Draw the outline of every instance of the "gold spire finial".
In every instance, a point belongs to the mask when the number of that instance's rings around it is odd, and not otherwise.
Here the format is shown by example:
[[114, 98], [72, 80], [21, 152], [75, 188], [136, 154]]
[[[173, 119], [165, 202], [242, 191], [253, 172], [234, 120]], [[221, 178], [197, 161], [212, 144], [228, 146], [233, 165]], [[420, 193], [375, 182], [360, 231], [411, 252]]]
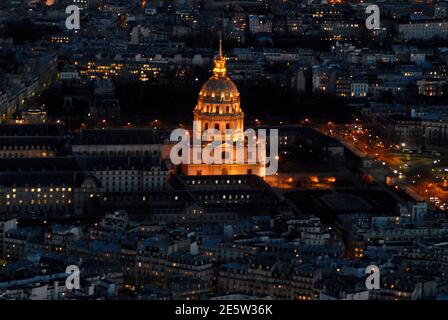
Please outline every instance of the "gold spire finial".
[[226, 68], [225, 66], [226, 62], [226, 58], [223, 56], [222, 51], [222, 36], [220, 32], [219, 49], [219, 55], [218, 57], [214, 59], [214, 67], [213, 71], [214, 73], [214, 77], [218, 78], [219, 77], [225, 77], [226, 75]]
[[222, 57], [222, 34], [220, 33], [219, 48], [219, 56]]

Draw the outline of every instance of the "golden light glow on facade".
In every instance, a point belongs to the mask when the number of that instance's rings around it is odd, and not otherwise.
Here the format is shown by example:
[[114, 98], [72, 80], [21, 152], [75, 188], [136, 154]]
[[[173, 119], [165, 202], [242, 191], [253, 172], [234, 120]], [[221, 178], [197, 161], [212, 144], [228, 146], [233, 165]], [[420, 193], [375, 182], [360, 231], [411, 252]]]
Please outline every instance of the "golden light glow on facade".
[[[240, 105], [240, 94], [234, 82], [227, 76], [226, 59], [222, 53], [222, 41], [220, 41], [219, 55], [214, 59], [213, 75], [202, 87], [199, 93], [198, 102], [193, 112], [195, 122], [200, 122], [200, 126], [196, 126], [193, 134], [196, 139], [201, 139], [203, 132], [209, 129], [214, 129], [220, 132], [222, 141], [244, 141], [244, 114]], [[227, 163], [217, 164], [189, 164], [184, 166], [183, 170], [186, 175], [230, 175], [253, 174], [265, 177], [264, 166], [259, 163], [253, 164], [236, 164], [235, 158], [236, 156], [235, 146], [223, 142], [223, 159], [227, 153], [231, 159], [231, 164]], [[246, 145], [244, 151], [245, 159], [248, 159], [248, 150]], [[210, 141], [206, 141], [202, 140], [204, 148]]]
[[[205, 83], [200, 91], [197, 105], [194, 111], [194, 121], [201, 121], [201, 131], [214, 128], [221, 131], [225, 137], [225, 130], [230, 129], [234, 131], [236, 135], [244, 133], [244, 114], [240, 106], [240, 94], [236, 86], [231, 79], [227, 76], [226, 59], [222, 54], [222, 44], [220, 40], [219, 54], [214, 60], [213, 76]], [[196, 135], [201, 133], [195, 132]]]

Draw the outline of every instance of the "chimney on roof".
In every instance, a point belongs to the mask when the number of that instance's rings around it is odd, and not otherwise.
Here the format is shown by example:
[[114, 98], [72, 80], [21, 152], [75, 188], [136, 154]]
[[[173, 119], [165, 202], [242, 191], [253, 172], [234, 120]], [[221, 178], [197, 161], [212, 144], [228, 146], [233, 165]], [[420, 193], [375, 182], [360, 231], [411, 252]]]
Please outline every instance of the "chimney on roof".
[[191, 243], [190, 248], [190, 254], [193, 255], [198, 255], [199, 253], [197, 241], [195, 241]]

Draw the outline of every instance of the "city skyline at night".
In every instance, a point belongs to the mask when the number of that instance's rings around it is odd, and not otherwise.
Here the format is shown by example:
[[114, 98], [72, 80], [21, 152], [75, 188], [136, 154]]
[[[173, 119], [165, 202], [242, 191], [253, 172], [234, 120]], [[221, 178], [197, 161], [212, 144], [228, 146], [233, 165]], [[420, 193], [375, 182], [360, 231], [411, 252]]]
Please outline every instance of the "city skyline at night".
[[0, 300], [170, 300], [170, 315], [211, 317], [215, 314], [280, 314], [276, 300], [294, 301], [294, 308], [306, 305], [305, 301], [354, 300], [447, 300], [448, 288], [448, 1], [405, 1], [223, 0], [53, 0], [4, 0], [0, 4]]

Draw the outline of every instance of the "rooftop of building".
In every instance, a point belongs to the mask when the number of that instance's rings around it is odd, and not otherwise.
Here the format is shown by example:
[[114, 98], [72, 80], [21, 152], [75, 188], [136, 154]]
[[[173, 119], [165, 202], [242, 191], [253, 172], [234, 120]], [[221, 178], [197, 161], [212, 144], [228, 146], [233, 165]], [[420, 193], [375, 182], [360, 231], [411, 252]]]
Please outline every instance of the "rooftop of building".
[[131, 144], [140, 145], [157, 144], [162, 143], [157, 137], [157, 136], [153, 129], [145, 128], [108, 128], [104, 129], [84, 129], [76, 136], [73, 142], [74, 145], [133, 145]]
[[65, 134], [65, 129], [62, 125], [52, 124], [2, 124], [0, 127], [0, 137], [44, 137], [55, 136], [60, 137]]
[[156, 167], [166, 170], [166, 167], [163, 162], [161, 163], [158, 158], [156, 158], [149, 156], [116, 156], [112, 157], [104, 156], [95, 157], [83, 156], [75, 158], [81, 169], [88, 171], [98, 171], [121, 170], [147, 170]]

